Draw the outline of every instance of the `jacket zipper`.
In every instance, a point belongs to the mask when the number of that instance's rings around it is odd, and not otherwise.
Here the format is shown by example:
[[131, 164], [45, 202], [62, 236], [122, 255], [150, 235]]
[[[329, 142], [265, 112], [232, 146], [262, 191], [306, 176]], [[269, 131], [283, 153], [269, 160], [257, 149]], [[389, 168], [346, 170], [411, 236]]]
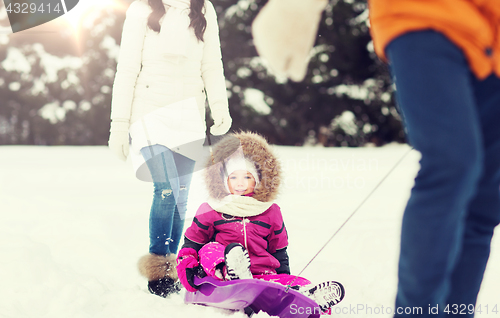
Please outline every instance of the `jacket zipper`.
[[248, 251], [247, 243], [246, 226], [247, 220], [244, 216], [242, 220], [243, 226], [244, 243], [245, 250], [246, 248]]

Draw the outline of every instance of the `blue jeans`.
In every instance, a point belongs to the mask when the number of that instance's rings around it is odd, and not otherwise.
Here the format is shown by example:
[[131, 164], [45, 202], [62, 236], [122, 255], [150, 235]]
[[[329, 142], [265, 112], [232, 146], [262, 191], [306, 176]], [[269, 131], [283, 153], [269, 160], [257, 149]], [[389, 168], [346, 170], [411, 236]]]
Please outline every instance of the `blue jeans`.
[[195, 161], [172, 151], [165, 146], [157, 145], [141, 148], [141, 153], [146, 161], [147, 165], [152, 176], [154, 187], [154, 193], [149, 222], [150, 241], [149, 252], [160, 255], [173, 254], [177, 253], [178, 248], [182, 235], [187, 207], [187, 203], [189, 188], [191, 182]]
[[[397, 90], [397, 100], [404, 122], [410, 144], [421, 153], [420, 168], [403, 217], [395, 317], [474, 317], [471, 308], [475, 305], [490, 251], [490, 244], [495, 226], [500, 223], [500, 79], [493, 75], [479, 81], [471, 72], [463, 52], [442, 34], [430, 30], [404, 34], [392, 41], [386, 49]], [[410, 308], [422, 308], [422, 314], [410, 314]], [[437, 305], [441, 314], [434, 314]], [[448, 304], [449, 314], [443, 313]]]

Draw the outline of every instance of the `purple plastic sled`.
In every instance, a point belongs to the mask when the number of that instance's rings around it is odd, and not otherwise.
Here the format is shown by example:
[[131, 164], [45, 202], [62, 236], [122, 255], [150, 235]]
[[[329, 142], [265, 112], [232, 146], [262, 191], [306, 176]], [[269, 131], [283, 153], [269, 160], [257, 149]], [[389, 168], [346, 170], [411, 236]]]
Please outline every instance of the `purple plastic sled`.
[[244, 309], [248, 307], [254, 312], [264, 311], [272, 316], [278, 316], [281, 318], [319, 318], [321, 311], [317, 303], [312, 299], [292, 289], [286, 290], [286, 286], [277, 283], [256, 279], [246, 279], [230, 281], [219, 281], [211, 277], [200, 278], [194, 277], [194, 283], [200, 287], [198, 291], [194, 292], [186, 292], [185, 301], [186, 304], [197, 304], [226, 309], [235, 310]]

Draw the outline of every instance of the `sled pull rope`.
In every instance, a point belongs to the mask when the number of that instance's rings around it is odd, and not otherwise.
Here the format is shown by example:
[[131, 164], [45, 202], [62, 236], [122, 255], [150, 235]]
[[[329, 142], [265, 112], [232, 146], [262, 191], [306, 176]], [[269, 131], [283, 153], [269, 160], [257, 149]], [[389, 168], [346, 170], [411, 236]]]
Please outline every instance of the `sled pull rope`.
[[355, 209], [349, 216], [333, 234], [320, 249], [311, 259], [287, 287], [285, 291], [288, 292], [288, 291], [295, 281], [314, 260], [325, 248], [330, 242], [344, 226], [354, 215], [366, 202], [388, 177], [404, 159], [414, 148], [412, 146], [395, 164], [372, 190], [365, 198]]

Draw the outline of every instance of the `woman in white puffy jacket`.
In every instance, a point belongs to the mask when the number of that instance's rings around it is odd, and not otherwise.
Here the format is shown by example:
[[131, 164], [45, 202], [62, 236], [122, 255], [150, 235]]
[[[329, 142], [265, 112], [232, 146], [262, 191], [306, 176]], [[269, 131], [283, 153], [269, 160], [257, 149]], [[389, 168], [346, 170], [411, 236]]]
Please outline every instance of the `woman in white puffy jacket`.
[[131, 156], [137, 155], [145, 160], [154, 185], [154, 193], [149, 222], [150, 232], [149, 253], [139, 260], [139, 270], [147, 279], [150, 292], [164, 297], [179, 290], [175, 263], [176, 255], [184, 224], [189, 187], [195, 162], [192, 158], [177, 151], [178, 147], [197, 139], [203, 139], [205, 134], [205, 104], [207, 96], [214, 123], [209, 132], [215, 135], [221, 135], [227, 132], [231, 125], [222, 63], [217, 19], [215, 10], [210, 0], [136, 0], [129, 6], [124, 24], [116, 75], [113, 90], [109, 147], [119, 158], [126, 160], [130, 148]]

